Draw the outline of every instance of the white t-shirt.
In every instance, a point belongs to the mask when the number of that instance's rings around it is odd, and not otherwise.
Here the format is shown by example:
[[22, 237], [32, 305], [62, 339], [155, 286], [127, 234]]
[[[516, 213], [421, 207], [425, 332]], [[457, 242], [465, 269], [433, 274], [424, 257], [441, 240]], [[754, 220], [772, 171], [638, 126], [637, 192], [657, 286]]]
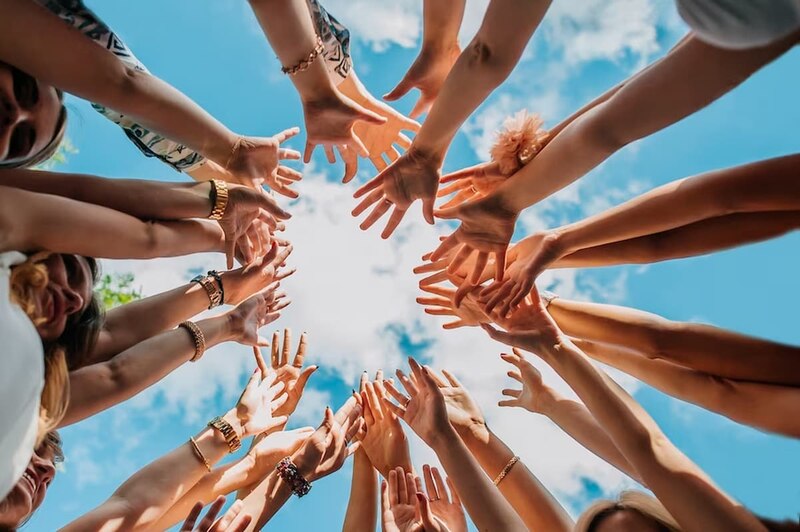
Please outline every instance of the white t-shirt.
[[44, 367], [42, 342], [33, 324], [21, 308], [10, 302], [10, 267], [26, 260], [25, 255], [17, 252], [0, 252], [0, 500], [4, 499], [21, 477], [33, 454], [38, 427], [40, 398], [44, 383]]
[[680, 15], [701, 40], [717, 47], [731, 49], [744, 49], [765, 46], [781, 39], [800, 27], [800, 0], [675, 0]]

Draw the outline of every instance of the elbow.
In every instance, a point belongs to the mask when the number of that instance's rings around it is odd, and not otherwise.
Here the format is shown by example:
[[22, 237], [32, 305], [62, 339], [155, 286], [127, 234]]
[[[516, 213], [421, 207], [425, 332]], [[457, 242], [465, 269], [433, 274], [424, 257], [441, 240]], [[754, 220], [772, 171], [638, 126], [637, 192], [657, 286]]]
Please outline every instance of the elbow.
[[594, 152], [610, 155], [620, 150], [635, 140], [625, 130], [624, 125], [613, 119], [609, 114], [604, 112], [608, 101], [587, 112], [582, 118], [577, 126], [580, 139], [579, 143]]
[[159, 227], [157, 222], [147, 221], [143, 223], [138, 245], [137, 259], [149, 259], [167, 256], [162, 249]]
[[469, 70], [482, 79], [487, 79], [496, 85], [502, 83], [510, 74], [516, 65], [522, 50], [518, 54], [501, 48], [478, 34], [463, 52]]
[[141, 92], [140, 86], [145, 77], [151, 77], [148, 73], [124, 64], [120, 61], [117, 61], [118, 65], [116, 68], [109, 70], [108, 74], [111, 79], [107, 81], [107, 86], [111, 89], [112, 101], [108, 102], [100, 102], [123, 112], [130, 107], [134, 97]]

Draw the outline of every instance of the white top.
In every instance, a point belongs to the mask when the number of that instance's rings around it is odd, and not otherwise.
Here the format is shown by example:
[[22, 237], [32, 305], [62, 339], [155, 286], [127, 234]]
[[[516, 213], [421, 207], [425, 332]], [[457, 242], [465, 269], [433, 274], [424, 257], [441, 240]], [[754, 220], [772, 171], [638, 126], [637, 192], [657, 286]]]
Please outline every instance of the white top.
[[33, 454], [38, 427], [40, 397], [44, 384], [44, 367], [42, 342], [33, 324], [21, 308], [10, 302], [10, 267], [26, 260], [25, 255], [17, 252], [0, 252], [0, 499], [2, 501], [21, 477]]
[[765, 46], [779, 40], [800, 27], [800, 0], [676, 0], [677, 8], [680, 15], [701, 40], [718, 47], [732, 49], [744, 49]]

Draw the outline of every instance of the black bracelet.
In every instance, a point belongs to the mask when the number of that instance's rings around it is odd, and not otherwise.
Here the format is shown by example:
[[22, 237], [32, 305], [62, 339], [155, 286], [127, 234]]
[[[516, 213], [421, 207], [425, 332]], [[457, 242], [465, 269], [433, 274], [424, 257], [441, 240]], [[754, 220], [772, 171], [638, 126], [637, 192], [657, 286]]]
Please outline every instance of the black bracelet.
[[290, 457], [286, 457], [277, 464], [276, 469], [282, 479], [289, 485], [292, 492], [300, 498], [308, 494], [311, 489], [311, 484], [301, 475], [296, 466], [292, 461]]
[[214, 277], [217, 282], [220, 291], [221, 297], [220, 304], [225, 304], [225, 295], [223, 283], [221, 275], [218, 271], [214, 270], [207, 271], [207, 275]]

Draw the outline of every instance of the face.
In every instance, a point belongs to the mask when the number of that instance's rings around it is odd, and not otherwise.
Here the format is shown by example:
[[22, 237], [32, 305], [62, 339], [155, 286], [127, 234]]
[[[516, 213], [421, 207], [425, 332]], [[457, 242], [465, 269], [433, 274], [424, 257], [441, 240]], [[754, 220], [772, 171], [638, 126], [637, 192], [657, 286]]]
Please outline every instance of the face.
[[42, 263], [46, 266], [48, 273], [48, 284], [45, 290], [39, 292], [37, 303], [37, 315], [44, 319], [37, 327], [40, 337], [45, 341], [55, 341], [63, 334], [70, 316], [83, 312], [91, 302], [92, 294], [92, 272], [86, 259], [77, 255], [61, 254], [52, 254]]
[[47, 445], [42, 445], [33, 455], [29, 464], [22, 477], [12, 489], [3, 501], [0, 501], [0, 524], [11, 527], [18, 527], [39, 507], [44, 499], [49, 485], [52, 481], [56, 472], [53, 451]]
[[16, 162], [23, 161], [40, 152], [48, 145], [54, 136], [61, 109], [61, 103], [54, 87], [39, 82], [35, 79], [10, 65], [0, 62], [0, 162]]
[[663, 528], [658, 522], [636, 511], [621, 509], [605, 517], [595, 527], [595, 532], [663, 532]]

